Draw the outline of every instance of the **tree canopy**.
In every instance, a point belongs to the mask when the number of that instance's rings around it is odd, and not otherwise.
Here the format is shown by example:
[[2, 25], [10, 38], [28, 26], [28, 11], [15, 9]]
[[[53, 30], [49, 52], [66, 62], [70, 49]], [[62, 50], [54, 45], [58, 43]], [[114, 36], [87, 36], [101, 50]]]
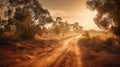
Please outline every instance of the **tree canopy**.
[[95, 11], [96, 9], [97, 13], [97, 14], [94, 20], [95, 20], [95, 22], [98, 26], [99, 27], [102, 29], [107, 30], [111, 30], [115, 35], [120, 36], [120, 0], [87, 0], [87, 7], [92, 10]]
[[[53, 20], [48, 10], [43, 8], [39, 2], [38, 0], [3, 0], [5, 1], [0, 0], [0, 9], [4, 9], [1, 7], [5, 7], [7, 8], [5, 12], [4, 13], [5, 17], [9, 19], [7, 20], [6, 24], [3, 25], [5, 30], [4, 31], [10, 32], [13, 27], [17, 29], [14, 29], [20, 38], [21, 37], [28, 39], [33, 37], [36, 33], [40, 31], [40, 26], [42, 26], [53, 21]], [[2, 20], [0, 23], [3, 23]]]

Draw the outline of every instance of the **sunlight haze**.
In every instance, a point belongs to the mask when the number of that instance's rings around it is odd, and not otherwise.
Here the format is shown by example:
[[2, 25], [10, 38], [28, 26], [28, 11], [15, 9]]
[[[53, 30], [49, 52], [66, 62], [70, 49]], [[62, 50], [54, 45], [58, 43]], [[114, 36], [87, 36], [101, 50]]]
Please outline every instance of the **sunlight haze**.
[[86, 30], [90, 29], [94, 29], [98, 30], [100, 29], [96, 26], [98, 25], [95, 25], [93, 20], [96, 14], [96, 12], [93, 12], [88, 9], [87, 10], [86, 4], [86, 0], [40, 0], [40, 1], [44, 8], [48, 9], [53, 17], [54, 20], [56, 17], [60, 17], [64, 20], [62, 21], [68, 21], [70, 23], [79, 22], [80, 25], [84, 27], [84, 29], [88, 29]]

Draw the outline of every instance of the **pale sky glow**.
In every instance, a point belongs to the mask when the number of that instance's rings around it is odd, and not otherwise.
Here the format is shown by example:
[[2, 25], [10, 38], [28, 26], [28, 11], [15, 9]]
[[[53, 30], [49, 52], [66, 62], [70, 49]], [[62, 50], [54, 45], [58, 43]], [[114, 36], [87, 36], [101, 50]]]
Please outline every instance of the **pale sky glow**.
[[82, 27], [83, 25], [85, 29], [91, 29], [95, 28], [97, 29], [99, 28], [95, 25], [93, 20], [96, 14], [96, 12], [93, 12], [87, 9], [86, 9], [83, 11], [72, 13], [69, 14], [69, 13], [59, 10], [59, 11], [52, 10], [50, 11], [54, 19], [58, 16], [62, 17], [64, 21], [67, 21], [71, 23], [78, 22], [79, 22], [79, 23]]
[[100, 29], [96, 26], [98, 25], [95, 25], [93, 20], [96, 15], [97, 12], [93, 12], [88, 9], [87, 8], [85, 2], [86, 4], [86, 0], [40, 0], [40, 1], [44, 8], [47, 8], [50, 12], [53, 17], [54, 20], [56, 17], [60, 17], [64, 20], [62, 21], [68, 21], [70, 23], [79, 22], [80, 25], [84, 27], [84, 29], [98, 29], [96, 30]]

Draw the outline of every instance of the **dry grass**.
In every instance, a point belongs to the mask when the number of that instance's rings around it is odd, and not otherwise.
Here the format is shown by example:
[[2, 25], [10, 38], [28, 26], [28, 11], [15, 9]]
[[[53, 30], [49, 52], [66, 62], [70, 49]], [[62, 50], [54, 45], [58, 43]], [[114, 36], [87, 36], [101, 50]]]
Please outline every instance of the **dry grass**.
[[86, 67], [119, 67], [120, 65], [120, 59], [119, 61], [120, 55], [120, 44], [119, 40], [113, 37], [112, 34], [108, 34], [102, 33], [104, 34], [100, 33], [93, 33], [91, 34], [90, 32], [90, 38], [83, 37], [79, 40], [78, 45], [80, 46], [81, 50], [83, 53], [82, 53], [84, 58], [83, 60], [86, 64], [85, 63]]
[[91, 38], [98, 37], [103, 40], [104, 40], [111, 37], [116, 37], [111, 33], [107, 33], [99, 32], [93, 33], [94, 32], [90, 33], [90, 36]]
[[57, 35], [53, 33], [48, 33], [50, 34], [43, 34], [42, 36], [38, 35], [35, 36], [35, 40], [44, 40], [57, 39], [57, 40], [66, 38], [80, 34], [78, 33], [68, 33], [64, 34], [64, 37], [63, 34], [59, 34]]

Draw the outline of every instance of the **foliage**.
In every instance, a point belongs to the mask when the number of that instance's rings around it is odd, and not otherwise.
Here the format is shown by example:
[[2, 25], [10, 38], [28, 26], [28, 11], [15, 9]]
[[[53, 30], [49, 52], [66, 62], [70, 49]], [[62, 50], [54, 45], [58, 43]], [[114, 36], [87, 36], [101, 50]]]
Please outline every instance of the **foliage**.
[[[53, 21], [53, 20], [48, 10], [43, 8], [42, 7], [38, 0], [5, 0], [4, 2], [6, 3], [1, 2], [0, 4], [2, 4], [1, 8], [1, 10], [3, 6], [7, 8], [7, 9], [4, 13], [5, 17], [9, 19], [5, 20], [5, 23], [1, 25], [2, 27], [3, 25], [4, 29], [1, 28], [1, 30], [3, 30], [0, 34], [3, 35], [5, 31], [6, 32], [8, 33], [8, 38], [12, 39], [16, 38], [25, 39], [32, 39], [36, 33], [37, 34], [42, 35], [44, 33], [48, 34], [48, 32], [50, 32], [54, 33], [58, 35], [60, 33], [62, 33], [64, 37], [65, 32], [66, 33], [71, 32], [71, 30], [78, 33], [78, 32], [82, 30], [82, 26], [79, 26], [78, 22], [74, 24], [69, 24], [67, 21], [63, 22], [61, 17], [57, 17], [56, 20], [57, 21]], [[45, 24], [51, 23], [49, 22], [53, 22], [51, 28], [49, 30], [46, 26], [45, 28]], [[2, 23], [3, 23], [3, 19], [2, 21], [0, 21]]]
[[97, 25], [101, 28], [107, 30], [111, 30], [115, 35], [120, 36], [120, 0], [87, 0], [87, 4], [88, 8], [90, 8], [92, 10], [96, 10], [98, 14], [96, 15], [95, 19], [94, 19]]
[[55, 22], [52, 24], [52, 28], [51, 28], [54, 34], [55, 32], [57, 34], [62, 33], [64, 37], [65, 32], [66, 33], [70, 33], [72, 31], [76, 33], [77, 33], [81, 32], [83, 27], [78, 24], [80, 23], [76, 22], [72, 24], [71, 24], [68, 22], [67, 21], [63, 22], [61, 17], [57, 17]]
[[[6, 27], [4, 28], [5, 30], [6, 31], [10, 33], [11, 32], [11, 28], [12, 30], [14, 25], [14, 30], [15, 30], [14, 32], [18, 35], [19, 35], [20, 38], [27, 39], [32, 39], [36, 33], [37, 35], [37, 33], [42, 30], [40, 29], [41, 27], [42, 26], [53, 21], [51, 16], [50, 15], [49, 11], [46, 9], [42, 8], [42, 7], [38, 0], [5, 0], [7, 4], [4, 4], [4, 6], [8, 8], [7, 9], [5, 12], [5, 15], [8, 19], [6, 23], [8, 24], [2, 26]], [[2, 5], [2, 2], [1, 3]]]
[[98, 37], [94, 37], [92, 38], [91, 38], [87, 39], [89, 38], [84, 38], [80, 39], [78, 43], [82, 44], [82, 46], [84, 46], [88, 48], [90, 50], [98, 52], [102, 52], [103, 51], [111, 53], [120, 53], [120, 45], [118, 44], [120, 44], [118, 39], [112, 37], [108, 38], [105, 40], [101, 39]]

